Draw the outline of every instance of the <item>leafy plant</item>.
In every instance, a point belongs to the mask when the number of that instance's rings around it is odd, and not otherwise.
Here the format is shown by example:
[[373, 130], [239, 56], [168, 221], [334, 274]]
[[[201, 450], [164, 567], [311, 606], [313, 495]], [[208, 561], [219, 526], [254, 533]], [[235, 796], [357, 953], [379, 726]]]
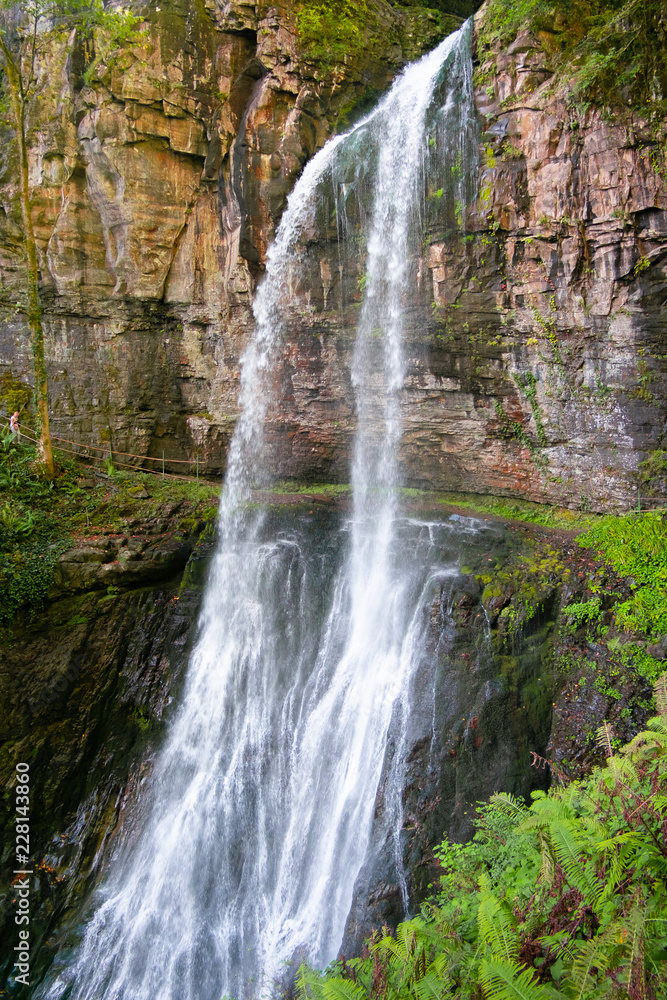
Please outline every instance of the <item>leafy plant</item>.
[[510, 0], [492, 0], [484, 18], [481, 45], [491, 46], [495, 42], [505, 44], [526, 26], [539, 32], [559, 76], [569, 81], [575, 103], [582, 104], [590, 100], [606, 104], [635, 104], [649, 114], [655, 115], [664, 113], [667, 93], [667, 25], [663, 0]]
[[630, 598], [616, 605], [616, 622], [625, 630], [650, 635], [667, 633], [667, 523], [660, 512], [647, 512], [623, 517], [604, 517], [578, 539], [579, 546], [596, 548], [605, 560], [619, 575], [631, 578], [633, 592]]
[[663, 997], [667, 988], [667, 897], [664, 890], [667, 877], [667, 674], [655, 685], [658, 714], [634, 740], [617, 751], [610, 728], [605, 724], [597, 735], [607, 763], [585, 780], [534, 794], [530, 808], [509, 794], [498, 793], [479, 808], [473, 840], [464, 846], [445, 840], [436, 852], [442, 872], [439, 888], [417, 918], [400, 924], [394, 935], [386, 928], [368, 942], [369, 957], [335, 962], [323, 974], [301, 965], [296, 983], [298, 1000], [482, 1000], [636, 1000]]
[[16, 505], [4, 504], [0, 508], [0, 541], [4, 543], [31, 536], [35, 526], [35, 518], [30, 510], [23, 513]]
[[585, 624], [588, 624], [599, 619], [601, 610], [599, 597], [594, 597], [587, 601], [583, 602], [577, 602], [567, 605], [563, 610], [563, 614], [567, 621], [568, 627], [575, 630]]

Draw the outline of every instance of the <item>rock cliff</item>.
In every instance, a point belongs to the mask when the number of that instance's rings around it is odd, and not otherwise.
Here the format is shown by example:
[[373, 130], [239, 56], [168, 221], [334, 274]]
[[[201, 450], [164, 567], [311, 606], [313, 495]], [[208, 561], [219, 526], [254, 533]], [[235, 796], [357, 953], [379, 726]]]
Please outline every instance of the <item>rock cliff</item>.
[[[305, 162], [331, 135], [373, 102], [403, 65], [460, 23], [455, 15], [376, 1], [362, 26], [363, 40], [341, 68], [312, 61], [297, 34], [292, 3], [172, 1], [150, 11], [144, 44], [108, 64], [87, 45], [64, 43], [42, 64], [32, 123], [34, 217], [40, 244], [54, 434], [72, 442], [153, 457], [194, 458], [214, 473], [220, 472], [237, 411], [239, 355], [252, 327], [251, 298], [290, 188]], [[477, 199], [469, 208], [465, 235], [426, 193], [429, 208], [421, 253], [415, 257], [403, 458], [408, 484], [515, 495], [575, 506], [626, 509], [636, 501], [638, 465], [662, 444], [665, 393], [664, 300], [667, 235], [666, 157], [654, 134], [630, 113], [612, 123], [594, 109], [574, 111], [564, 92], [552, 86], [552, 73], [543, 40], [525, 34], [476, 69], [479, 140]], [[325, 231], [304, 250], [310, 261], [311, 287], [295, 294], [294, 325], [282, 359], [280, 405], [271, 417], [277, 467], [282, 475], [345, 481], [355, 411], [348, 370], [363, 262], [339, 272], [335, 237]], [[21, 295], [22, 254], [15, 207], [10, 137], [4, 135], [0, 269], [4, 315], [0, 333], [1, 388], [31, 381], [26, 329], [13, 305]], [[466, 14], [466, 4], [442, 6]]]
[[[144, 42], [108, 66], [90, 47], [66, 40], [41, 64], [32, 115], [32, 196], [47, 314], [49, 371], [54, 433], [66, 439], [142, 454], [189, 457], [196, 449], [209, 468], [220, 471], [236, 413], [239, 355], [251, 325], [250, 302], [265, 253], [289, 191], [304, 163], [350, 115], [388, 87], [397, 70], [459, 25], [461, 19], [416, 7], [396, 10], [384, 1], [374, 5], [352, 65], [326, 71], [309, 61], [296, 40], [293, 4], [190, 2], [178, 0], [151, 9]], [[15, 176], [11, 135], [6, 132], [3, 149], [0, 274], [4, 304], [0, 354], [6, 384], [31, 381], [26, 329], [13, 308], [21, 293], [23, 259], [15, 205]]]

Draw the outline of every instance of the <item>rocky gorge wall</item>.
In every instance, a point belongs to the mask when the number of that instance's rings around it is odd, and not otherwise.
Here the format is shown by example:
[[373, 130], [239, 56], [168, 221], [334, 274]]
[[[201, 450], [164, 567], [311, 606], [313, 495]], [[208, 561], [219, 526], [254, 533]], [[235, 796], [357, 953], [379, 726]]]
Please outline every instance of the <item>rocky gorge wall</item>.
[[[461, 19], [416, 8], [396, 9], [383, 2], [351, 65], [318, 81], [318, 66], [304, 60], [296, 41], [293, 4], [174, 0], [149, 11], [144, 45], [125, 53], [111, 66], [92, 62], [94, 53], [67, 40], [41, 64], [33, 115], [31, 176], [34, 219], [41, 252], [53, 432], [62, 437], [136, 453], [183, 458], [197, 449], [204, 464], [219, 473], [236, 416], [240, 353], [251, 329], [251, 298], [268, 245], [298, 171], [353, 108], [385, 90], [398, 70], [460, 24]], [[22, 290], [22, 253], [17, 223], [11, 134], [5, 135], [3, 157], [0, 274], [5, 310], [0, 349], [3, 376], [13, 386], [31, 381], [26, 329], [12, 308]]]
[[[449, 5], [452, 15], [378, 3], [362, 45], [340, 70], [319, 68], [303, 54], [290, 5], [174, 1], [151, 11], [148, 47], [107, 67], [81, 47], [55, 50], [41, 69], [40, 110], [35, 112], [32, 172], [34, 209], [40, 242], [54, 432], [79, 443], [173, 459], [199, 455], [200, 466], [219, 474], [236, 415], [240, 354], [252, 326], [251, 298], [288, 193], [307, 158], [384, 91], [405, 61], [432, 47], [466, 10]], [[624, 510], [636, 503], [637, 466], [664, 443], [664, 324], [667, 199], [663, 153], [655, 135], [631, 117], [611, 123], [599, 111], [573, 109], [562, 91], [552, 90], [548, 40], [526, 34], [476, 67], [478, 149], [477, 194], [461, 230], [461, 211], [431, 188], [424, 193], [424, 239], [412, 263], [414, 279], [409, 305], [403, 456], [406, 483], [433, 488], [505, 494], [577, 507]], [[97, 879], [155, 753], [194, 630], [209, 537], [195, 543], [203, 525], [175, 507], [78, 541], [57, 563], [57, 586], [43, 615], [3, 637], [0, 661], [0, 776], [8, 789], [14, 759], [30, 755], [35, 779], [35, 972], [42, 974]], [[417, 704], [405, 794], [404, 856], [413, 900], [423, 898], [434, 875], [431, 850], [444, 831], [459, 840], [470, 833], [470, 802], [501, 786], [523, 794], [547, 777], [528, 768], [528, 750], [590, 764], [585, 734], [610, 715], [631, 734], [637, 729], [636, 691], [617, 700], [594, 684], [605, 649], [584, 639], [567, 686], [557, 674], [558, 644], [565, 645], [562, 606], [589, 598], [583, 556], [563, 556], [572, 540], [533, 542], [516, 526], [487, 549], [444, 588], [430, 610], [429, 651], [436, 665], [422, 687], [438, 690], [437, 739]], [[269, 428], [278, 473], [316, 480], [347, 480], [354, 411], [349, 371], [365, 266], [353, 248], [343, 256], [330, 217], [303, 246], [304, 283], [293, 291], [293, 305]], [[0, 227], [0, 404], [32, 380], [25, 328], [13, 305], [21, 294], [22, 252], [15, 212], [11, 142], [4, 136]], [[388, 849], [362, 873], [345, 940], [353, 951], [373, 925], [401, 918], [400, 891]], [[11, 891], [4, 891], [0, 918], [12, 921]]]
[[14, 854], [13, 809], [10, 789], [16, 760], [30, 764], [31, 840], [32, 869], [30, 918], [33, 984], [50, 962], [60, 942], [59, 924], [73, 913], [78, 920], [82, 902], [108, 860], [127, 811], [137, 797], [159, 743], [168, 707], [178, 691], [193, 636], [212, 535], [189, 503], [180, 500], [138, 517], [107, 521], [62, 555], [47, 607], [39, 613], [26, 611], [12, 627], [3, 626], [0, 644], [0, 778], [4, 791], [0, 809], [2, 891], [0, 895], [0, 978], [4, 987], [15, 960]]
[[[0, 803], [0, 980], [5, 983], [14, 962], [13, 829], [12, 786], [16, 759], [30, 761], [31, 839], [34, 877], [31, 883], [31, 980], [36, 984], [62, 948], [64, 957], [117, 844], [130, 843], [140, 825], [141, 805], [168, 719], [172, 719], [193, 640], [213, 537], [211, 498], [195, 508], [190, 501], [129, 505], [121, 487], [112, 487], [114, 509], [58, 558], [55, 583], [46, 608], [3, 630], [0, 639], [0, 784], [7, 793]], [[423, 899], [434, 876], [433, 847], [446, 833], [459, 841], [469, 835], [474, 802], [500, 787], [519, 795], [545, 784], [545, 774], [528, 767], [529, 749], [545, 754], [551, 728], [553, 677], [549, 653], [562, 592], [562, 539], [498, 521], [467, 521], [469, 532], [454, 532], [451, 555], [461, 568], [443, 579], [423, 609], [428, 621], [427, 640], [416, 676], [409, 723], [401, 845], [412, 904]], [[348, 955], [358, 952], [373, 928], [402, 919], [403, 906], [393, 844], [379, 837], [359, 877], [343, 946]], [[321, 538], [333, 535], [350, 513], [347, 497], [276, 495], [267, 513], [279, 530], [309, 532]], [[508, 614], [513, 600], [527, 582], [540, 608], [528, 621]], [[410, 504], [413, 517], [448, 518], [446, 509], [433, 510], [426, 495]], [[386, 774], [377, 793], [376, 817], [385, 811]], [[7, 980], [10, 995], [31, 996]], [[394, 748], [390, 747], [385, 766], [390, 769]], [[99, 490], [109, 489], [101, 475]]]
[[[271, 236], [299, 170], [328, 137], [376, 99], [405, 61], [415, 58], [460, 23], [460, 17], [420, 8], [373, 4], [361, 45], [338, 68], [310, 62], [297, 36], [294, 5], [175, 0], [151, 11], [145, 46], [106, 66], [81, 48], [54, 50], [41, 69], [39, 106], [34, 112], [31, 172], [47, 321], [47, 348], [54, 433], [73, 442], [154, 457], [191, 458], [220, 473], [237, 412], [240, 354], [252, 327], [251, 301]], [[636, 503], [638, 465], [663, 444], [666, 392], [664, 319], [667, 216], [666, 163], [655, 134], [628, 114], [611, 122], [593, 108], [575, 110], [562, 90], [553, 87], [547, 41], [524, 34], [477, 68], [475, 95], [479, 135], [477, 198], [468, 208], [464, 233], [430, 190], [425, 193], [426, 223], [421, 252], [415, 256], [407, 347], [403, 458], [406, 484], [504, 494], [592, 509], [627, 509]], [[337, 234], [324, 231], [303, 250], [309, 265], [308, 287], [294, 290], [293, 321], [277, 377], [279, 402], [270, 419], [277, 472], [326, 482], [347, 480], [354, 410], [349, 368], [364, 263], [350, 258], [341, 271]], [[0, 227], [0, 276], [6, 313], [0, 331], [0, 390], [31, 382], [26, 329], [11, 304], [21, 293], [21, 252], [15, 212], [11, 144], [5, 136]]]

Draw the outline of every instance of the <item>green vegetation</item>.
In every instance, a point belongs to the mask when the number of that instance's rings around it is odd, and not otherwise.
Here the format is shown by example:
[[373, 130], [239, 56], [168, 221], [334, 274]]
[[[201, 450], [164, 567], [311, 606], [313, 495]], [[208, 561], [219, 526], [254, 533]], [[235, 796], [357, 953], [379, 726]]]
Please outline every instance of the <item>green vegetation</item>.
[[[35, 449], [29, 444], [14, 439], [8, 432], [0, 436], [0, 586], [4, 595], [0, 610], [0, 624], [9, 624], [19, 611], [24, 615], [33, 616], [39, 611], [53, 584], [54, 568], [60, 553], [77, 544], [77, 537], [135, 516], [148, 517], [160, 512], [165, 506], [184, 501], [187, 507], [179, 526], [184, 531], [191, 531], [197, 523], [216, 514], [220, 485], [206, 482], [164, 479], [146, 474], [113, 472], [111, 477], [96, 477], [90, 486], [80, 486], [80, 478], [87, 470], [71, 460], [59, 460], [56, 452], [55, 479], [45, 477]], [[145, 499], [134, 497], [131, 490], [139, 484], [151, 494]]]
[[496, 42], [506, 44], [527, 26], [538, 33], [553, 61], [554, 69], [571, 84], [575, 100], [596, 102], [609, 105], [630, 104], [651, 115], [663, 115], [667, 109], [667, 23], [664, 0], [491, 0], [484, 22], [482, 45], [489, 48]]
[[581, 529], [596, 521], [598, 516], [563, 508], [555, 507], [530, 501], [486, 495], [459, 493], [438, 494], [438, 500], [443, 503], [481, 514], [486, 514], [501, 518], [520, 521], [552, 528], [571, 529]]
[[538, 440], [542, 447], [546, 447], [548, 443], [541, 416], [537, 399], [537, 380], [535, 376], [532, 372], [527, 372], [520, 376], [514, 376], [516, 382], [528, 400], [532, 411], [536, 427]]
[[649, 453], [648, 458], [639, 465], [639, 482], [642, 495], [646, 496], [657, 495], [663, 495], [667, 487], [667, 451], [658, 449]]
[[387, 928], [368, 942], [368, 956], [334, 964], [323, 974], [302, 966], [297, 977], [298, 1000], [454, 1000], [655, 1000], [667, 991], [667, 833], [665, 783], [667, 776], [667, 675], [656, 684], [658, 715], [627, 745], [616, 751], [606, 723], [597, 736], [607, 763], [581, 782], [566, 783], [559, 773], [559, 786], [547, 792], [534, 792], [531, 807], [506, 794], [496, 794], [478, 810], [473, 841], [462, 846], [445, 840], [435, 852], [442, 869], [441, 883], [419, 917], [401, 924], [394, 935]]
[[[296, 9], [296, 25], [302, 54], [325, 74], [344, 63], [348, 64], [376, 46], [394, 42], [402, 47], [404, 58], [414, 59], [461, 25], [461, 19], [458, 15], [462, 10], [465, 18], [474, 6], [465, 0], [452, 4], [459, 9], [453, 10], [448, 0], [408, 0], [404, 3], [385, 2], [373, 0], [297, 0]], [[337, 124], [341, 129], [353, 111], [361, 111], [375, 94], [367, 87], [366, 93], [350, 99], [342, 106]], [[398, 22], [391, 14], [391, 7], [401, 7], [403, 17]]]
[[333, 0], [329, 2], [303, 0], [297, 9], [296, 23], [300, 41], [306, 55], [326, 68], [337, 63], [342, 63], [346, 57], [357, 55], [364, 47], [363, 27], [373, 16], [365, 0]]
[[640, 633], [646, 636], [667, 634], [667, 523], [659, 511], [621, 517], [605, 517], [578, 539], [579, 545], [597, 549], [612, 568], [621, 576], [632, 578], [632, 596], [615, 607], [617, 625], [626, 632]]
[[[546, 465], [546, 461], [538, 446], [528, 437], [524, 425], [518, 421], [513, 421], [505, 412], [501, 401], [495, 400], [495, 411], [500, 427], [500, 436], [507, 440], [516, 440], [528, 450], [536, 463], [542, 466]], [[535, 402], [534, 411], [540, 444], [546, 440], [539, 411]], [[530, 382], [526, 382], [525, 386], [521, 385], [532, 407], [535, 400], [535, 387]], [[531, 388], [533, 393], [531, 398]]]
[[19, 607], [26, 605], [36, 607], [43, 601], [52, 581], [55, 562], [62, 549], [62, 534], [58, 532], [53, 518], [48, 516], [54, 505], [53, 483], [35, 471], [36, 454], [33, 448], [15, 441], [8, 432], [0, 438], [0, 583], [4, 597], [0, 609], [0, 622], [10, 621]]

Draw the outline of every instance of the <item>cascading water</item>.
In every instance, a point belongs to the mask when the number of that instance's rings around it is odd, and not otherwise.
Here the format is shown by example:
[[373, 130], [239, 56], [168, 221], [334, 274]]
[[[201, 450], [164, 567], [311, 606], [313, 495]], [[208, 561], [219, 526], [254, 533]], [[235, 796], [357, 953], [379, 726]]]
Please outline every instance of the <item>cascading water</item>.
[[[89, 1000], [205, 1000], [261, 993], [296, 954], [325, 965], [339, 949], [357, 878], [370, 848], [375, 804], [390, 728], [399, 734], [385, 794], [385, 838], [400, 827], [401, 734], [423, 633], [423, 610], [432, 595], [434, 581], [451, 570], [437, 563], [432, 535], [399, 517], [397, 494], [401, 430], [402, 340], [406, 296], [412, 279], [409, 251], [419, 236], [426, 168], [436, 155], [428, 140], [437, 134], [441, 169], [457, 172], [461, 198], [469, 179], [460, 162], [472, 116], [468, 25], [402, 74], [375, 112], [347, 135], [334, 138], [306, 167], [288, 202], [255, 302], [256, 332], [243, 360], [242, 413], [232, 442], [220, 513], [219, 539], [184, 690], [134, 829], [114, 859], [74, 957], [54, 977], [44, 996]], [[334, 201], [343, 243], [352, 206], [367, 222], [366, 276], [353, 365], [358, 421], [352, 476], [354, 502], [350, 522], [336, 535], [312, 545], [300, 525], [282, 526], [264, 510], [248, 503], [251, 487], [268, 482], [263, 427], [292, 290], [299, 280], [299, 240], [313, 231], [325, 189]], [[357, 193], [372, 191], [368, 212]]]

